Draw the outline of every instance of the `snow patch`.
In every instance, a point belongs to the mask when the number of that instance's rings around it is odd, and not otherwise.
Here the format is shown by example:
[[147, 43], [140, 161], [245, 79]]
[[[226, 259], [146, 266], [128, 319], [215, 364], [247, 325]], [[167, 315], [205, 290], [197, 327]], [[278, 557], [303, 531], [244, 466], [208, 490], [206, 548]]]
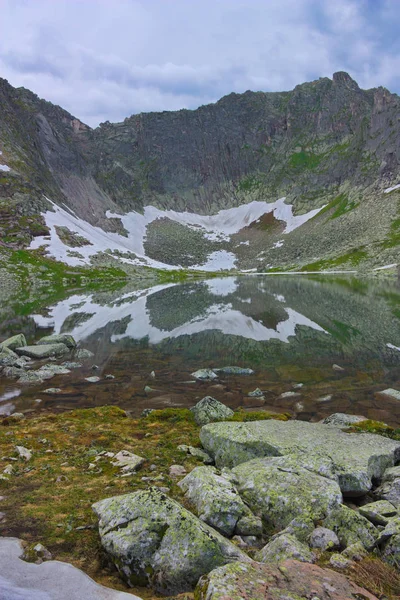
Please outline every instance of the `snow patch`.
[[397, 266], [397, 263], [392, 263], [394, 264], [391, 264], [383, 266], [376, 268], [373, 269], [373, 271], [378, 271], [393, 268]]
[[396, 184], [396, 185], [385, 189], [384, 192], [386, 194], [391, 192], [395, 190], [400, 188], [400, 184]]
[[283, 240], [278, 240], [280, 241], [275, 242], [273, 246], [274, 250], [276, 248], [278, 248], [282, 247], [284, 242]]
[[7, 172], [9, 172], [11, 170], [8, 166], [4, 164], [0, 164], [0, 171]]
[[391, 349], [393, 349], [399, 351], [400, 351], [400, 347], [398, 347], [390, 343], [387, 343], [386, 346], [387, 347]]

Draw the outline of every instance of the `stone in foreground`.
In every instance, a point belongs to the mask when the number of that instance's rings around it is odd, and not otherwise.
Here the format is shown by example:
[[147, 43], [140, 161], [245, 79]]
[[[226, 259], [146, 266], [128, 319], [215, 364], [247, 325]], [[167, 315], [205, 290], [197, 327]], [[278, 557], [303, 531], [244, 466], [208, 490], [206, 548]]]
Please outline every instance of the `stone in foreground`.
[[222, 403], [210, 396], [206, 396], [193, 407], [191, 409], [194, 416], [195, 420], [198, 425], [204, 425], [213, 422], [225, 420], [233, 416], [234, 412]]
[[392, 388], [389, 388], [377, 393], [380, 395], [382, 395], [391, 398], [391, 399], [400, 400], [400, 391]]
[[184, 491], [188, 499], [196, 508], [196, 512], [200, 519], [230, 538], [233, 534], [245, 535], [262, 535], [262, 525], [261, 520], [256, 518], [250, 510], [244, 503], [232, 483], [224, 477], [218, 474], [214, 467], [196, 467], [178, 484]]
[[371, 550], [374, 546], [379, 536], [379, 531], [372, 523], [356, 511], [351, 509], [344, 505], [342, 505], [330, 513], [323, 525], [336, 533], [342, 546], [346, 548], [349, 546], [360, 542], [367, 550]]
[[359, 507], [359, 513], [370, 521], [375, 525], [381, 525], [385, 526], [389, 522], [390, 518], [397, 515], [397, 511], [393, 504], [392, 504], [386, 500], [381, 500]]
[[256, 555], [255, 559], [260, 562], [270, 564], [279, 563], [287, 559], [294, 559], [303, 562], [314, 563], [316, 559], [315, 554], [310, 550], [308, 546], [302, 543], [295, 537], [289, 534], [283, 534], [278, 536], [277, 536], [259, 551]]
[[69, 348], [72, 349], [76, 347], [76, 342], [72, 335], [68, 334], [56, 334], [54, 335], [46, 336], [40, 339], [37, 343], [37, 345], [43, 345], [56, 344], [61, 343], [65, 345]]
[[318, 423], [312, 423], [300, 421], [287, 421], [268, 420], [243, 423], [232, 422], [208, 424], [201, 429], [200, 438], [203, 446], [215, 459], [216, 467], [226, 466], [231, 467], [258, 457], [291, 455], [299, 466], [314, 462], [314, 470], [322, 473], [318, 465], [331, 460], [333, 473], [326, 475], [335, 477], [339, 484], [343, 494], [350, 496], [363, 496], [372, 488], [372, 479], [380, 481], [386, 469], [393, 466], [400, 457], [400, 442], [377, 435], [364, 433], [360, 434], [348, 434], [335, 427]]
[[52, 560], [37, 564], [27, 562], [21, 559], [23, 552], [22, 543], [16, 538], [0, 537], [0, 599], [6, 600], [141, 600], [137, 596], [107, 588], [98, 584], [80, 570], [70, 564]]
[[26, 339], [24, 334], [18, 334], [16, 335], [11, 337], [1, 342], [0, 346], [3, 346], [3, 348], [7, 348], [14, 351], [16, 348], [26, 346], [27, 344]]
[[253, 370], [249, 368], [244, 368], [236, 366], [227, 366], [220, 368], [214, 369], [215, 374], [216, 373], [221, 373], [231, 375], [249, 375], [254, 374], [254, 370]]
[[323, 551], [331, 550], [336, 549], [340, 547], [340, 543], [338, 537], [333, 530], [322, 527], [317, 527], [312, 533], [310, 537], [310, 545], [312, 548], [319, 549]]
[[64, 344], [60, 343], [54, 344], [40, 345], [20, 347], [15, 350], [18, 355], [22, 356], [26, 356], [30, 358], [37, 359], [43, 359], [55, 356], [56, 357], [61, 356], [69, 352], [69, 348]]
[[124, 579], [131, 585], [151, 585], [158, 593], [175, 594], [193, 590], [199, 578], [216, 567], [238, 559], [244, 562], [250, 561], [248, 556], [214, 530], [156, 488], [106, 499], [96, 503], [92, 508], [100, 519], [99, 528], [102, 544]]
[[196, 589], [196, 599], [201, 600], [289, 600], [310, 598], [317, 600], [377, 600], [376, 596], [359, 587], [342, 574], [315, 565], [292, 560], [287, 560], [277, 566], [254, 562], [247, 564], [236, 562], [218, 568], [201, 578]]

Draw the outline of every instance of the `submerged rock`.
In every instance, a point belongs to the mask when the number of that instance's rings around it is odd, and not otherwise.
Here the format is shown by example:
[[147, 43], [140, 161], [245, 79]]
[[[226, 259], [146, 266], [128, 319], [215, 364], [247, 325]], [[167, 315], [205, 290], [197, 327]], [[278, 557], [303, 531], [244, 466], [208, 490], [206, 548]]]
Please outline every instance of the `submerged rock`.
[[61, 356], [69, 352], [69, 348], [65, 344], [61, 343], [54, 343], [56, 344], [51, 344], [36, 346], [28, 346], [16, 348], [16, 353], [21, 356], [27, 356], [34, 359], [42, 359], [51, 357], [56, 356]]
[[324, 569], [314, 564], [304, 563], [294, 560], [286, 560], [278, 566], [254, 562], [247, 564], [236, 562], [215, 569], [200, 579], [196, 589], [196, 600], [276, 600], [303, 599], [308, 598], [315, 600], [377, 600], [376, 596], [359, 587], [342, 574], [328, 569]]
[[24, 334], [18, 334], [16, 335], [11, 337], [7, 339], [0, 343], [0, 347], [7, 348], [11, 350], [15, 350], [16, 348], [26, 346], [27, 344], [26, 339]]
[[0, 345], [0, 366], [9, 366], [11, 367], [15, 365], [18, 360], [18, 355], [12, 350], [4, 346]]
[[186, 496], [195, 507], [199, 518], [230, 538], [233, 534], [246, 535], [262, 535], [262, 524], [260, 519], [256, 517], [244, 503], [233, 484], [227, 479], [219, 474], [214, 467], [197, 467], [179, 483]]
[[151, 585], [158, 593], [175, 594], [193, 590], [199, 578], [216, 567], [236, 560], [251, 561], [242, 551], [173, 500], [155, 488], [145, 491], [141, 491], [103, 500], [93, 505], [93, 510], [99, 518], [99, 529], [102, 544], [124, 579], [131, 585]]
[[220, 368], [214, 369], [212, 370], [216, 373], [221, 373], [231, 375], [249, 375], [254, 374], [254, 370], [253, 370], [249, 368], [245, 368], [234, 366], [227, 366]]
[[283, 534], [277, 536], [265, 546], [256, 554], [255, 558], [257, 561], [270, 564], [283, 562], [281, 561], [292, 558], [301, 562], [314, 563], [316, 559], [315, 554], [310, 550], [308, 546], [302, 543], [295, 537], [289, 534]]
[[65, 345], [69, 348], [72, 349], [76, 347], [76, 342], [72, 335], [68, 334], [53, 334], [55, 335], [46, 336], [40, 339], [37, 343], [37, 345], [43, 345], [56, 344], [61, 343]]
[[393, 466], [400, 457], [400, 442], [373, 434], [352, 434], [346, 433], [337, 428], [319, 423], [312, 423], [300, 421], [290, 421], [266, 420], [242, 423], [233, 422], [225, 423], [210, 423], [201, 428], [200, 437], [203, 447], [214, 457], [217, 467], [225, 466], [231, 467], [258, 457], [291, 455], [299, 466], [314, 463], [314, 470], [321, 473], [320, 464], [322, 469], [328, 460], [332, 465], [332, 475], [337, 479], [343, 494], [350, 496], [363, 496], [372, 488], [372, 479], [380, 481], [386, 469]]
[[195, 420], [198, 425], [204, 425], [212, 422], [225, 420], [233, 416], [235, 412], [222, 403], [210, 396], [206, 396], [193, 407], [190, 409], [194, 416]]

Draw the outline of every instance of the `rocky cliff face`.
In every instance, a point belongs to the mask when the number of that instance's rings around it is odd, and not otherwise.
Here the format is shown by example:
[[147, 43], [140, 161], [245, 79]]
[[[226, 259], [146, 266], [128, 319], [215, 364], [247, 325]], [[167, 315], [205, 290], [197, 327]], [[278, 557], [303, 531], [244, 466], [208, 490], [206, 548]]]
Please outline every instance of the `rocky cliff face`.
[[361, 258], [383, 255], [383, 260], [394, 260], [398, 239], [398, 190], [384, 195], [384, 190], [400, 182], [400, 98], [383, 88], [364, 91], [345, 73], [335, 73], [332, 80], [324, 78], [297, 86], [293, 91], [277, 93], [250, 92], [228, 95], [215, 104], [193, 110], [134, 115], [117, 124], [105, 123], [93, 130], [59, 107], [40, 99], [28, 90], [13, 88], [0, 78], [0, 163], [9, 167], [0, 171], [0, 225], [3, 243], [27, 244], [33, 235], [42, 235], [45, 229], [40, 214], [46, 207], [45, 195], [60, 206], [68, 207], [80, 218], [107, 231], [125, 231], [118, 218], [106, 218], [106, 210], [116, 213], [140, 211], [148, 205], [206, 215], [253, 201], [274, 202], [283, 196], [293, 207], [294, 214], [299, 214], [325, 206], [319, 215], [285, 238], [285, 244], [277, 245], [283, 228], [266, 226], [264, 219], [242, 243], [255, 239], [254, 250], [243, 250], [238, 267], [282, 266], [295, 267], [345, 257], [341, 264], [349, 264], [346, 255], [355, 251], [364, 253]]

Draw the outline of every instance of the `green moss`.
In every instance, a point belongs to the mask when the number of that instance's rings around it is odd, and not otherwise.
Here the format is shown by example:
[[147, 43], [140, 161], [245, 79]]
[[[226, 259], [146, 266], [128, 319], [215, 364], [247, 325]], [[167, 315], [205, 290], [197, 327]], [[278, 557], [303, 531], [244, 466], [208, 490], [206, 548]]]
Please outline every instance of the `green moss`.
[[299, 152], [295, 153], [290, 156], [289, 161], [289, 166], [297, 170], [314, 169], [320, 164], [322, 157], [319, 155], [302, 150]]
[[340, 267], [344, 266], [353, 267], [358, 266], [363, 259], [367, 258], [367, 252], [361, 248], [356, 248], [343, 255], [334, 258], [328, 259], [322, 259], [313, 263], [310, 263], [301, 267], [300, 271], [318, 271]]

